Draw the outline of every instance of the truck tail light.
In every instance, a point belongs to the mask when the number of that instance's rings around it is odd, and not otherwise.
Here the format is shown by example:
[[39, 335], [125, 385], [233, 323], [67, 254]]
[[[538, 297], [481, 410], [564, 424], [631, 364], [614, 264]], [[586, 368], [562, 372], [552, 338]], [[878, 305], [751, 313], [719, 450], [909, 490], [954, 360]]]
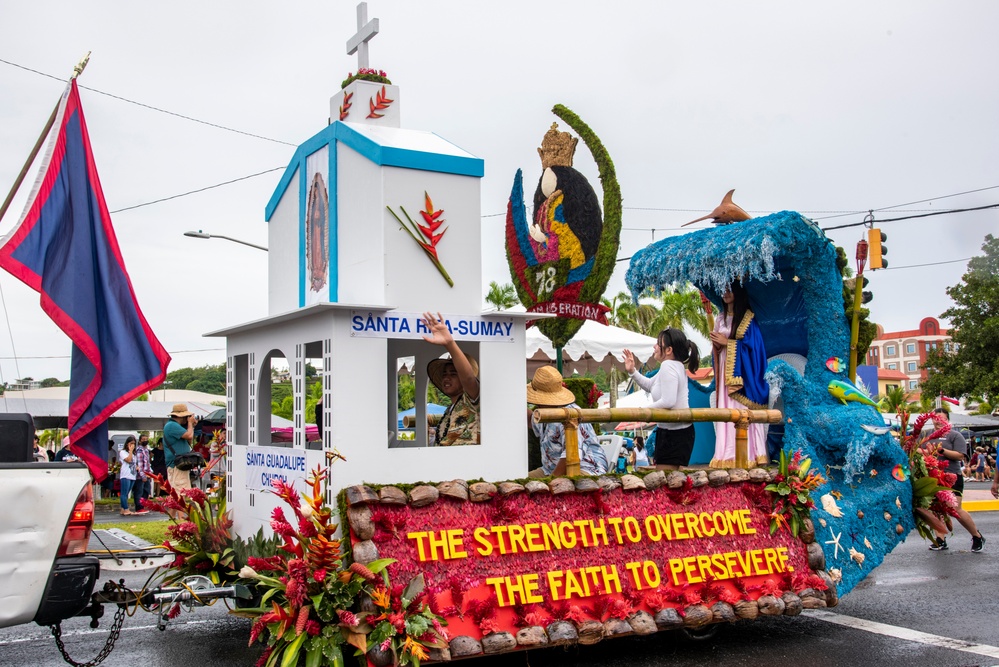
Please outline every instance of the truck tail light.
[[89, 482], [81, 491], [76, 501], [58, 550], [57, 557], [81, 555], [86, 553], [94, 521], [94, 513], [95, 509], [92, 488]]

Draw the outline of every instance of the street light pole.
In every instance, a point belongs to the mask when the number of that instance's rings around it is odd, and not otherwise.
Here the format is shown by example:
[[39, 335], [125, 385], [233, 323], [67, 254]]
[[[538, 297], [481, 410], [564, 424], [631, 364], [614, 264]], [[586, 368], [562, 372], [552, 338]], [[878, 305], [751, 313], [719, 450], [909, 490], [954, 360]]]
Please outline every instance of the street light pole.
[[266, 247], [238, 239], [223, 235], [206, 233], [200, 230], [196, 231], [190, 231], [184, 232], [185, 236], [204, 239], [217, 238], [226, 240], [261, 250], [267, 252], [268, 248]]

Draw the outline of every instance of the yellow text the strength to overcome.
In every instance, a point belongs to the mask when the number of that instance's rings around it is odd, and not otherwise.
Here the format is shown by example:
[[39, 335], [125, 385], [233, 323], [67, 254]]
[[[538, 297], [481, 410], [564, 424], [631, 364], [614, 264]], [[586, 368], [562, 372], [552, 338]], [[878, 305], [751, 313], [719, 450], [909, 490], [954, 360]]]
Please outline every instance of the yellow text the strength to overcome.
[[[420, 561], [457, 561], [470, 558], [490, 558], [551, 551], [609, 547], [627, 547], [643, 543], [757, 534], [748, 509], [694, 513], [651, 514], [641, 519], [631, 516], [475, 527], [468, 536], [464, 529], [409, 532], [407, 537], [415, 547]], [[625, 576], [635, 590], [659, 587], [664, 574], [653, 560], [626, 561], [623, 573], [613, 564], [487, 578], [486, 584], [493, 587], [501, 606], [544, 602], [540, 591], [542, 580], [547, 584], [550, 598], [557, 601], [596, 595], [621, 593], [621, 577]], [[785, 546], [670, 558], [666, 563], [666, 574], [677, 584], [729, 579], [792, 571]]]

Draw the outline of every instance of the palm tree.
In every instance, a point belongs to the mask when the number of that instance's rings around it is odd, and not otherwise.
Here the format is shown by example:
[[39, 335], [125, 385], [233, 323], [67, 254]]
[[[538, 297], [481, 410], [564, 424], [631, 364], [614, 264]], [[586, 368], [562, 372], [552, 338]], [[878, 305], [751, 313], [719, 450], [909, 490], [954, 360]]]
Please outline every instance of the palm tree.
[[485, 297], [485, 301], [498, 310], [506, 310], [518, 304], [519, 302], [514, 286], [508, 282], [501, 286], [495, 281], [491, 281], [489, 285], [489, 290]]
[[669, 327], [682, 329], [686, 326], [691, 328], [707, 338], [709, 331], [706, 313], [698, 290], [687, 284], [677, 291], [661, 294], [660, 299], [662, 303], [661, 309], [661, 320], [655, 323], [660, 330]]
[[[607, 316], [608, 324], [612, 326], [620, 326], [620, 312], [622, 305], [631, 303], [631, 298], [629, 294], [622, 291], [610, 300], [603, 297], [600, 298], [601, 303], [609, 309]], [[609, 406], [612, 408], [616, 407], [618, 396], [618, 370], [613, 365], [608, 373], [609, 395]]]
[[649, 290], [641, 296], [637, 304], [623, 293], [614, 298], [620, 302], [617, 306], [616, 320], [619, 327], [654, 337], [664, 329], [672, 327], [680, 329], [689, 328], [707, 336], [709, 332], [705, 313], [699, 292], [688, 283], [673, 292], [665, 292], [655, 295]]
[[907, 408], [911, 394], [900, 386], [895, 386], [886, 390], [884, 397], [879, 401], [878, 406], [879, 411], [885, 413], [896, 413]]
[[[919, 400], [909, 404], [910, 412], [917, 413], [927, 413], [932, 411], [936, 406], [935, 402], [936, 397], [930, 394], [923, 392], [920, 396]], [[946, 403], [943, 409], [949, 412]]]
[[622, 304], [626, 304], [631, 302], [631, 295], [622, 291], [610, 300], [601, 296], [600, 303], [609, 309], [607, 316], [608, 323], [612, 326], [620, 326], [619, 319], [619, 311]]

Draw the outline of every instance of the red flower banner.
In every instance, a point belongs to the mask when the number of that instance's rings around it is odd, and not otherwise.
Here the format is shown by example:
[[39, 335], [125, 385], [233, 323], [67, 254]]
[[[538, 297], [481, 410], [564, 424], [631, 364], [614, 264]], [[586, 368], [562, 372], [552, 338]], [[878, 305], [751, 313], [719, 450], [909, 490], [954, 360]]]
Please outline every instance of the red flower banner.
[[[811, 569], [805, 543], [784, 530], [770, 533], [770, 494], [757, 482], [695, 488], [690, 477], [682, 487], [632, 492], [599, 489], [588, 493], [495, 495], [485, 502], [460, 501], [443, 494], [437, 502], [423, 507], [383, 504], [370, 506], [378, 557], [397, 559], [389, 569], [395, 581], [424, 575], [432, 610], [448, 620], [451, 635], [481, 637], [497, 631], [517, 632], [517, 628], [560, 620], [585, 621], [627, 617], [640, 611], [655, 613], [672, 606], [682, 615], [689, 605], [709, 605], [719, 601], [733, 604], [767, 595], [826, 589], [825, 581]], [[352, 530], [352, 543], [360, 542]]]

